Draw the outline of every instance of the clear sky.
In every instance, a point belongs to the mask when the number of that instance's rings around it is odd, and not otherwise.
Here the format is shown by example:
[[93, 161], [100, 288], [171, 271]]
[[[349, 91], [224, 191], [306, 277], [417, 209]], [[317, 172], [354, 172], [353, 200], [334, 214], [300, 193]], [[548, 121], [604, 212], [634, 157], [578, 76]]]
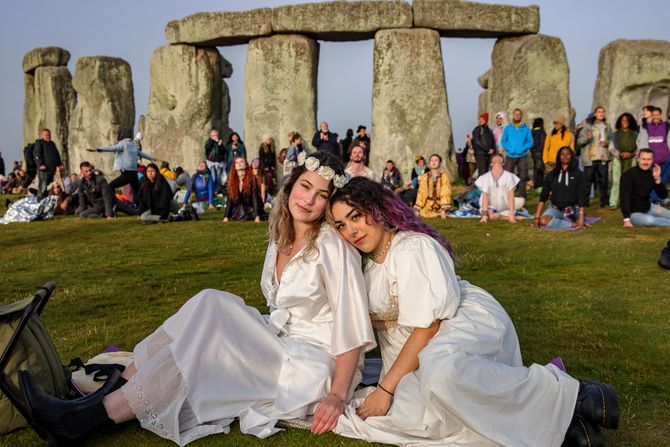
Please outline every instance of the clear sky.
[[[0, 9], [0, 136], [0, 150], [7, 165], [20, 157], [24, 90], [22, 66], [23, 55], [35, 47], [60, 46], [72, 53], [69, 67], [72, 73], [78, 57], [96, 55], [116, 56], [125, 59], [132, 66], [137, 116], [146, 113], [149, 94], [149, 67], [153, 49], [166, 44], [164, 29], [168, 22], [196, 12], [249, 9], [307, 2], [307, 0], [125, 0], [103, 1], [79, 0], [3, 0]], [[590, 0], [536, 0], [541, 12], [541, 33], [559, 37], [564, 41], [570, 66], [570, 96], [579, 120], [591, 109], [600, 48], [617, 38], [670, 40], [670, 1]], [[318, 88], [318, 120], [328, 120], [335, 131], [343, 134], [347, 128], [363, 124], [370, 128], [373, 40], [358, 42], [321, 42]], [[489, 68], [494, 39], [443, 39], [442, 49], [455, 144], [459, 147], [476, 122], [478, 94], [482, 91], [475, 79]], [[220, 48], [221, 53], [234, 65], [234, 75], [228, 82], [232, 97], [231, 128], [243, 133], [243, 84], [247, 45]], [[530, 4], [522, 0], [497, 1], [481, 0], [486, 3]]]

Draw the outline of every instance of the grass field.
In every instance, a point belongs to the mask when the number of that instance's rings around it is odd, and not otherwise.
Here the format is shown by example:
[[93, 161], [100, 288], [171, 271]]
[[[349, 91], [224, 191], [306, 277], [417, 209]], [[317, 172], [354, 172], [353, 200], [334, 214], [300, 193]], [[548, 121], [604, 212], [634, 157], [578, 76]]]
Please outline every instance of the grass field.
[[[528, 222], [513, 226], [503, 221], [481, 226], [476, 220], [453, 219], [433, 222], [453, 243], [459, 257], [458, 274], [489, 291], [502, 303], [514, 321], [520, 340], [525, 364], [544, 363], [560, 354], [572, 376], [614, 383], [619, 393], [622, 416], [619, 431], [604, 434], [609, 446], [670, 446], [670, 273], [655, 265], [660, 251], [670, 235], [667, 228], [622, 228], [620, 212], [594, 209], [590, 213], [605, 218], [588, 230], [573, 232], [534, 230]], [[27, 297], [46, 281], [53, 280], [59, 285], [42, 316], [64, 361], [74, 357], [90, 358], [112, 343], [128, 351], [203, 287], [223, 289], [243, 297], [247, 303], [264, 310], [264, 300], [258, 285], [266, 246], [267, 224], [221, 223], [222, 214], [211, 211], [199, 222], [144, 226], [132, 218], [83, 221], [73, 217], [57, 218], [53, 221], [0, 226], [0, 298], [7, 302]], [[370, 444], [330, 435], [315, 437], [305, 431], [292, 429], [263, 441], [241, 434], [235, 424], [232, 433], [203, 439], [193, 445], [349, 446]], [[174, 445], [134, 425], [117, 435], [97, 436], [90, 445]], [[2, 446], [40, 446], [41, 440], [28, 429], [0, 436]]]

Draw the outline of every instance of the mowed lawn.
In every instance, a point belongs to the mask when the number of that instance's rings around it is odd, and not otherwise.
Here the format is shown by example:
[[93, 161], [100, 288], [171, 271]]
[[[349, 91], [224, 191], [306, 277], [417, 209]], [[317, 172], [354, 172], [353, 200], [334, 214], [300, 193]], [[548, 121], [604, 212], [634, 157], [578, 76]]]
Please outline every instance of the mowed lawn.
[[[481, 226], [477, 220], [455, 219], [431, 222], [454, 243], [459, 259], [456, 271], [465, 279], [488, 290], [504, 305], [516, 325], [525, 364], [544, 363], [560, 355], [572, 376], [610, 382], [618, 389], [622, 414], [619, 431], [604, 433], [608, 446], [670, 446], [670, 271], [663, 270], [655, 263], [670, 234], [668, 229], [623, 228], [619, 211], [593, 209], [588, 212], [605, 218], [588, 230], [574, 232], [535, 230], [526, 222], [513, 226], [503, 221]], [[205, 287], [226, 290], [243, 297], [247, 303], [266, 311], [259, 283], [267, 240], [267, 223], [221, 223], [222, 213], [209, 211], [201, 221], [145, 226], [129, 216], [112, 221], [83, 221], [73, 217], [57, 218], [52, 221], [0, 226], [0, 297], [5, 303], [27, 297], [46, 281], [54, 280], [58, 287], [42, 316], [65, 363], [73, 357], [90, 358], [112, 343], [128, 351], [192, 296]], [[208, 437], [193, 444], [198, 446], [241, 445], [292, 446], [369, 445], [330, 434], [318, 438], [303, 430], [292, 429], [262, 441], [240, 433], [235, 423], [231, 434]], [[144, 446], [174, 445], [133, 424], [120, 434], [94, 437], [89, 445], [133, 445]], [[30, 429], [0, 436], [0, 446], [41, 446], [42, 442]], [[535, 198], [531, 198], [530, 212], [535, 210]]]

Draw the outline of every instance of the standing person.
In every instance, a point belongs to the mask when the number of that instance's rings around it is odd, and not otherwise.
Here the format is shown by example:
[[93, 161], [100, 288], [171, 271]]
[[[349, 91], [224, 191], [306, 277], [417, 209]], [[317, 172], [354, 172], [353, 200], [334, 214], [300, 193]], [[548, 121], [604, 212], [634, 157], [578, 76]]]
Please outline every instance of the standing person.
[[571, 132], [565, 125], [565, 118], [563, 115], [558, 115], [554, 120], [550, 137], [545, 139], [542, 154], [542, 160], [546, 168], [546, 172], [553, 170], [556, 165], [558, 151], [563, 147], [569, 147], [574, 151], [575, 142]]
[[587, 181], [587, 188], [590, 193], [591, 185], [595, 185], [599, 191], [600, 207], [606, 207], [609, 203], [609, 164], [611, 156], [609, 149], [611, 137], [611, 129], [609, 125], [606, 121], [606, 112], [604, 107], [599, 106], [594, 109], [592, 120], [588, 120], [580, 132], [577, 145], [581, 147], [581, 161], [584, 167], [584, 171]]
[[365, 166], [369, 166], [370, 154], [370, 148], [371, 141], [369, 137], [366, 132], [366, 126], [360, 124], [357, 129], [357, 133], [355, 138], [353, 139], [348, 148], [349, 150], [356, 146], [363, 148], [364, 152], [364, 162]]
[[621, 179], [620, 193], [624, 227], [643, 226], [670, 226], [670, 210], [656, 204], [652, 204], [650, 200], [650, 193], [654, 191], [661, 200], [668, 197], [668, 191], [662, 182], [661, 169], [659, 165], [654, 163], [654, 152], [649, 149], [640, 149], [637, 158], [637, 166], [630, 169], [622, 174]]
[[492, 130], [495, 138], [497, 152], [501, 154], [505, 159], [506, 154], [502, 145], [502, 141], [504, 130], [508, 123], [506, 114], [503, 112], [498, 112], [495, 116], [495, 125]]
[[351, 147], [352, 143], [354, 136], [354, 130], [350, 128], [346, 130], [346, 135], [344, 139], [340, 140], [340, 149], [342, 156], [342, 160], [345, 166], [349, 161], [350, 145]]
[[135, 203], [137, 203], [139, 190], [138, 165], [138, 157], [142, 157], [160, 163], [160, 160], [140, 150], [137, 142], [133, 140], [133, 133], [132, 129], [126, 128], [120, 128], [118, 135], [118, 143], [113, 146], [108, 146], [98, 147], [94, 149], [86, 149], [90, 152], [111, 152], [115, 154], [113, 170], [120, 171], [120, 175], [109, 183], [110, 188], [113, 190], [128, 184], [131, 186]]
[[172, 200], [173, 194], [172, 190], [168, 182], [161, 173], [157, 165], [151, 162], [146, 168], [145, 176], [142, 180], [139, 191], [139, 206], [140, 220], [144, 223], [157, 223], [161, 221], [167, 221], [170, 211], [178, 211], [179, 205]]
[[302, 139], [301, 135], [297, 132], [291, 132], [290, 137], [289, 145], [284, 163], [284, 175], [289, 176], [293, 168], [297, 165], [300, 154], [305, 152], [302, 143]]
[[634, 117], [629, 113], [623, 113], [617, 120], [615, 124], [615, 130], [612, 134], [610, 145], [610, 150], [613, 156], [612, 167], [612, 179], [609, 198], [610, 209], [616, 209], [619, 205], [620, 182], [621, 174], [632, 167], [637, 150], [638, 125]]
[[233, 168], [229, 176], [228, 189], [228, 200], [226, 213], [222, 222], [235, 221], [251, 221], [260, 222], [264, 216], [263, 205], [263, 201], [261, 197], [260, 187], [246, 161], [243, 157], [237, 157], [233, 162]]
[[350, 161], [345, 170], [346, 173], [353, 177], [358, 176], [363, 176], [368, 178], [374, 181], [376, 176], [372, 170], [364, 164], [364, 150], [359, 146], [355, 146], [351, 149], [350, 156]]
[[195, 202], [200, 203], [208, 202], [208, 209], [214, 209], [213, 201], [214, 199], [214, 190], [213, 186], [214, 182], [211, 177], [211, 173], [207, 167], [206, 162], [204, 161], [199, 163], [197, 171], [190, 179], [187, 186], [187, 191], [182, 206], [183, 209], [188, 205], [191, 194], [195, 193]]
[[533, 160], [533, 184], [535, 190], [539, 189], [542, 185], [545, 168], [545, 164], [543, 158], [543, 154], [546, 138], [546, 132], [544, 128], [544, 121], [542, 117], [534, 119], [532, 129], [533, 146], [531, 149]]
[[208, 139], [204, 142], [205, 154], [205, 160], [214, 182], [213, 186], [215, 193], [220, 192], [223, 184], [225, 183], [224, 174], [226, 172], [227, 152], [222, 140], [220, 138], [218, 130], [212, 129]]
[[486, 291], [458, 277], [455, 272], [452, 247], [446, 239], [415, 216], [404, 203], [379, 185], [361, 178], [354, 178], [331, 198], [329, 219], [345, 240], [366, 255], [365, 274], [371, 319], [377, 335], [382, 358], [382, 373], [377, 386], [365, 389], [348, 405], [335, 433], [369, 441], [399, 445], [486, 446], [603, 446], [599, 427], [618, 428], [619, 412], [617, 393], [611, 385], [577, 380], [552, 364], [523, 366], [518, 338], [513, 323], [503, 307]]
[[491, 156], [496, 152], [496, 145], [495, 138], [492, 131], [488, 126], [489, 117], [488, 113], [484, 113], [479, 116], [477, 127], [473, 128], [472, 135], [467, 136], [468, 143], [474, 151], [474, 155], [476, 162], [476, 167], [478, 172], [478, 176], [484, 175], [488, 170], [491, 163]]
[[330, 132], [328, 123], [324, 121], [320, 125], [320, 129], [313, 135], [312, 144], [319, 151], [323, 151], [327, 152], [341, 160], [340, 148], [338, 142], [338, 134]]
[[402, 186], [402, 180], [400, 172], [393, 161], [389, 159], [386, 163], [386, 165], [382, 173], [380, 183], [385, 187], [394, 192], [399, 193]]
[[510, 224], [516, 224], [516, 210], [521, 209], [525, 203], [524, 199], [520, 198], [515, 198], [514, 193], [519, 180], [517, 176], [509, 171], [505, 171], [503, 167], [504, 163], [502, 155], [496, 153], [492, 158], [491, 165], [491, 169], [485, 174], [478, 177], [475, 183], [481, 192], [480, 203], [481, 223], [487, 223], [492, 220], [507, 219]]
[[38, 172], [39, 183], [38, 184], [37, 197], [42, 198], [46, 193], [47, 187], [53, 180], [56, 168], [62, 164], [61, 158], [58, 150], [55, 144], [51, 139], [51, 134], [50, 130], [45, 128], [41, 132], [41, 139], [36, 140], [34, 148], [34, 155]]
[[74, 212], [81, 218], [96, 218], [105, 217], [111, 220], [114, 216], [114, 199], [113, 190], [103, 176], [95, 174], [92, 166], [89, 162], [85, 161], [80, 164], [80, 175], [78, 187], [78, 209]]
[[[670, 137], [670, 123], [662, 119], [662, 110], [655, 106], [651, 111], [651, 119], [643, 125], [639, 132], [637, 144], [638, 148], [648, 148], [652, 150], [654, 154], [654, 163], [659, 165], [661, 169], [661, 182], [663, 186], [667, 185], [670, 178], [670, 149], [669, 145]], [[657, 193], [652, 192], [651, 201], [659, 201], [660, 199]]]
[[[239, 157], [247, 158], [245, 147], [237, 142], [232, 142], [227, 149], [227, 160], [231, 161]], [[232, 162], [228, 162], [226, 167], [227, 174], [229, 174], [232, 167]]]
[[[232, 132], [230, 136], [226, 145], [227, 156], [227, 160], [231, 161], [238, 156], [243, 156], [246, 160], [247, 156], [247, 152], [246, 147], [244, 143], [237, 132]], [[234, 158], [231, 158], [231, 152], [233, 152], [232, 144], [238, 145], [236, 150], [237, 154]], [[227, 170], [230, 171], [230, 164], [228, 164]]]
[[512, 123], [505, 127], [502, 139], [502, 147], [506, 154], [505, 166], [505, 170], [514, 173], [515, 167], [518, 171], [518, 175], [520, 179], [518, 186], [519, 196], [525, 199], [527, 197], [526, 186], [528, 175], [527, 154], [533, 145], [533, 139], [530, 129], [523, 121], [523, 115], [521, 109], [517, 108], [513, 112], [513, 116]]
[[5, 176], [6, 172], [5, 171], [5, 162], [2, 156], [1, 151], [0, 154], [0, 174], [1, 176]]
[[419, 180], [419, 186], [416, 201], [414, 207], [418, 216], [425, 218], [434, 218], [439, 217], [443, 219], [447, 217], [447, 213], [451, 206], [451, 185], [447, 173], [441, 171], [442, 156], [436, 154], [432, 154], [429, 159], [429, 170]]
[[360, 257], [324, 220], [324, 213], [335, 183], [343, 182], [341, 162], [324, 153], [317, 153], [307, 158], [282, 185], [269, 225], [270, 240], [261, 279], [261, 288], [270, 309], [268, 318], [233, 294], [209, 289], [204, 290], [186, 302], [179, 311], [134, 348], [134, 362], [125, 369], [121, 379], [114, 383], [115, 391], [101, 390], [78, 400], [62, 401], [47, 395], [34, 384], [28, 373], [22, 372], [20, 381], [25, 401], [40, 427], [53, 437], [64, 440], [68, 445], [105, 427], [136, 419], [146, 429], [181, 446], [211, 434], [228, 432], [231, 423], [238, 417], [242, 432], [265, 438], [281, 430], [274, 426], [278, 420], [313, 417], [312, 434], [322, 434], [334, 428], [361, 377], [362, 355], [376, 345], [368, 314], [366, 290]]
[[[558, 150], [555, 167], [545, 177], [534, 220], [535, 226], [539, 228], [545, 226], [552, 228], [573, 228], [580, 229], [584, 228], [585, 209], [588, 205], [588, 193], [585, 175], [579, 170], [577, 160], [571, 148], [566, 146]], [[543, 214], [544, 204], [550, 201]]]
[[273, 140], [271, 139], [269, 135], [263, 135], [263, 140], [259, 148], [259, 152], [258, 156], [260, 160], [260, 166], [264, 179], [269, 194], [274, 194], [277, 183], [276, 171], [277, 159]]

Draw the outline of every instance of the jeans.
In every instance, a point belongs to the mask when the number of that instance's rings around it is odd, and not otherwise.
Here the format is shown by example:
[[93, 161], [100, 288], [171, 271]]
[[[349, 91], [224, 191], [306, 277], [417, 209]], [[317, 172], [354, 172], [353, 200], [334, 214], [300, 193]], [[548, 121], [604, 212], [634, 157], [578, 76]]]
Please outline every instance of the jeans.
[[592, 166], [586, 166], [584, 170], [589, 190], [592, 184], [596, 185], [600, 194], [600, 204], [602, 207], [607, 206], [609, 201], [608, 180], [609, 161], [597, 160], [592, 160]]
[[[661, 184], [666, 186], [670, 180], [670, 159], [660, 164], [661, 170]], [[650, 200], [653, 202], [662, 200], [658, 196], [654, 190], [650, 195]]]
[[650, 210], [646, 213], [632, 213], [630, 217], [631, 223], [635, 226], [657, 226], [670, 227], [670, 210], [655, 204], [652, 204]]
[[223, 183], [223, 176], [226, 171], [226, 164], [222, 162], [212, 162], [206, 159], [206, 163], [211, 174], [214, 184], [213, 186], [215, 194], [221, 191]]
[[520, 180], [518, 184], [517, 189], [519, 196], [525, 199], [527, 198], [526, 188], [526, 184], [528, 177], [528, 167], [527, 156], [525, 155], [518, 158], [513, 158], [508, 156], [505, 161], [505, 170], [514, 173], [514, 168], [517, 167], [518, 169], [518, 176]]
[[579, 208], [575, 206], [574, 210], [575, 210], [573, 214], [567, 217], [564, 215], [563, 211], [561, 211], [550, 203], [549, 203], [546, 209], [541, 216], [551, 216], [552, 220], [547, 224], [547, 228], [571, 228], [573, 222], [576, 222], [578, 215]]
[[47, 189], [50, 183], [52, 183], [54, 179], [54, 173], [50, 173], [46, 171], [38, 171], [38, 190], [37, 195], [38, 199], [44, 198], [47, 194]]

